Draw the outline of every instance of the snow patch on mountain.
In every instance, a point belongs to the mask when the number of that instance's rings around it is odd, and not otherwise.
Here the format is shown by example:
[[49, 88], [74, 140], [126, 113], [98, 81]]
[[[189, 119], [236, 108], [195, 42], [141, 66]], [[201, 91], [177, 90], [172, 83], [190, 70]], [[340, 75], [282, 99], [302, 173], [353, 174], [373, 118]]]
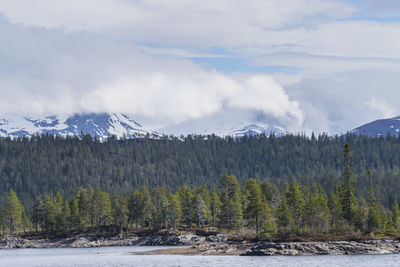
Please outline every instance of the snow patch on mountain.
[[[87, 114], [75, 114], [71, 115], [63, 114], [38, 117], [13, 115], [6, 115], [0, 116], [0, 137], [17, 137], [30, 136], [34, 134], [47, 134], [65, 136], [77, 136], [83, 133], [96, 137], [103, 141], [111, 136], [131, 138], [149, 136], [156, 138], [161, 136], [155, 128], [149, 129], [144, 127], [129, 116], [121, 113], [102, 113], [100, 114], [91, 113]], [[226, 121], [219, 123], [204, 120], [200, 123], [196, 122], [190, 122], [184, 127], [174, 127], [176, 132], [183, 135], [192, 134], [200, 134], [204, 135], [213, 134], [220, 136], [226, 136], [241, 137], [247, 135], [256, 135], [263, 134], [267, 135], [274, 134], [277, 136], [281, 136], [287, 133], [285, 129], [273, 123], [258, 122], [240, 123], [238, 127], [236, 123]], [[160, 129], [159, 132], [167, 134], [171, 134], [171, 132]]]
[[145, 129], [138, 123], [125, 114], [119, 113], [107, 113], [97, 114], [91, 113], [89, 114], [57, 115], [45, 116], [40, 118], [36, 118], [28, 116], [8, 115], [0, 119], [0, 136], [4, 137], [7, 136], [16, 137], [29, 136], [35, 134], [49, 134], [65, 136], [70, 136], [79, 135], [82, 133], [89, 134], [93, 137], [97, 137], [102, 141], [113, 135], [119, 138], [124, 137], [129, 138], [146, 136], [148, 134], [152, 136], [158, 136], [158, 133]]
[[264, 124], [250, 124], [238, 129], [232, 130], [227, 134], [234, 136], [235, 137], [241, 137], [245, 135], [257, 135], [264, 134], [268, 136], [273, 133], [276, 136], [282, 136], [288, 133], [287, 132], [284, 128], [275, 125], [271, 126]]

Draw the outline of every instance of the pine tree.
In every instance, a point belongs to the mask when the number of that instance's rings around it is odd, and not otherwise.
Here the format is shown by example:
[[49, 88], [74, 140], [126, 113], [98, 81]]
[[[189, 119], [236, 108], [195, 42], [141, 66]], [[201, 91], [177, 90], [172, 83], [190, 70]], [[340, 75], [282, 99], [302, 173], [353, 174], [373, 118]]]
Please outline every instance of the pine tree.
[[130, 222], [135, 222], [137, 228], [139, 224], [143, 227], [148, 226], [151, 219], [151, 214], [153, 206], [150, 194], [147, 187], [141, 187], [140, 190], [133, 192], [128, 202], [129, 217], [128, 217]]
[[69, 223], [74, 230], [78, 229], [79, 226], [81, 221], [80, 217], [80, 213], [79, 209], [78, 200], [76, 196], [72, 198], [70, 202], [70, 212]]
[[272, 203], [278, 191], [277, 186], [272, 183], [267, 181], [263, 181], [260, 186], [265, 198], [268, 203]]
[[220, 199], [222, 204], [221, 207], [221, 221], [230, 229], [238, 228], [241, 224], [242, 220], [242, 211], [241, 194], [239, 182], [235, 176], [231, 176], [225, 174], [221, 175], [219, 186], [221, 194]]
[[316, 234], [327, 233], [329, 229], [330, 223], [330, 211], [328, 203], [328, 199], [321, 186], [314, 183], [311, 188], [311, 192], [307, 191], [307, 195], [304, 219], [307, 229], [311, 231], [311, 233]]
[[97, 227], [102, 226], [104, 226], [110, 221], [111, 217], [111, 201], [109, 196], [106, 192], [99, 190], [101, 189], [96, 189], [92, 198], [93, 219], [94, 223]]
[[43, 217], [43, 204], [41, 198], [37, 197], [34, 202], [33, 204], [32, 213], [32, 219], [31, 219], [34, 226], [36, 232], [38, 232], [38, 229], [42, 221]]
[[255, 226], [257, 238], [259, 234], [259, 226], [263, 224], [263, 214], [266, 204], [263, 200], [263, 196], [261, 188], [257, 181], [251, 178], [247, 180], [246, 189], [247, 207], [245, 207], [244, 213], [245, 217], [248, 221], [249, 225]]
[[350, 164], [351, 160], [351, 152], [350, 147], [347, 143], [344, 148], [344, 180], [343, 184], [340, 189], [340, 198], [342, 214], [343, 218], [347, 221], [350, 226], [354, 224], [355, 219], [356, 215], [356, 200], [354, 186], [354, 175], [353, 170]]
[[128, 205], [126, 199], [120, 196], [117, 196], [114, 201], [113, 203], [112, 210], [112, 215], [114, 224], [118, 226], [119, 233], [122, 233], [123, 228], [127, 227], [128, 221]]
[[392, 214], [391, 214], [393, 225], [395, 229], [395, 230], [399, 230], [400, 226], [400, 214], [399, 207], [397, 201], [395, 201], [392, 206]]
[[213, 230], [215, 229], [217, 220], [217, 217], [219, 217], [220, 213], [221, 202], [219, 197], [216, 191], [215, 185], [213, 183], [212, 188], [212, 189], [210, 201], [210, 208], [212, 220], [212, 226]]
[[57, 217], [58, 213], [57, 208], [57, 204], [54, 197], [48, 195], [45, 199], [44, 204], [44, 217], [43, 224], [47, 232], [48, 231], [52, 231], [56, 230]]
[[14, 190], [10, 189], [7, 199], [6, 203], [5, 212], [5, 217], [9, 230], [10, 235], [12, 235], [19, 226], [21, 226], [22, 222], [22, 212], [23, 208]]
[[169, 222], [169, 226], [170, 224], [174, 231], [175, 230], [182, 214], [181, 207], [181, 205], [178, 197], [176, 194], [168, 193], [167, 197], [168, 205], [167, 210], [168, 208], [168, 212], [167, 214]]
[[342, 214], [341, 205], [339, 197], [339, 192], [337, 189], [336, 192], [332, 192], [329, 197], [328, 204], [329, 209], [330, 213], [330, 225], [331, 231], [336, 233], [341, 232], [342, 232], [343, 224], [345, 223], [343, 217], [342, 219]]
[[81, 190], [78, 194], [78, 200], [79, 220], [79, 227], [80, 229], [84, 229], [90, 222], [90, 218], [89, 214], [90, 208], [89, 199], [86, 190]]
[[194, 189], [194, 191], [193, 202], [194, 200], [194, 207], [195, 211], [194, 213], [198, 228], [200, 228], [209, 220], [210, 216], [211, 216], [209, 207], [210, 201], [209, 193], [208, 192], [205, 186], [200, 186]]
[[194, 216], [194, 195], [193, 190], [186, 185], [184, 184], [183, 186], [178, 189], [178, 197], [181, 204], [182, 215], [181, 218], [183, 222], [185, 222], [188, 227], [192, 227], [192, 224]]
[[30, 222], [28, 217], [25, 211], [25, 209], [22, 205], [22, 225], [24, 233], [28, 232], [27, 231], [27, 228], [30, 226]]
[[59, 229], [65, 232], [69, 230], [71, 227], [70, 220], [71, 212], [68, 200], [66, 199], [64, 199], [62, 205], [61, 211], [59, 215], [58, 216], [58, 224]]
[[168, 202], [165, 188], [163, 187], [157, 187], [152, 190], [152, 195], [151, 193], [153, 205], [154, 206], [152, 215], [153, 219], [153, 230], [160, 230], [164, 225], [165, 229], [168, 229]]
[[262, 221], [261, 227], [263, 234], [268, 236], [273, 235], [276, 233], [277, 229], [275, 221], [272, 215], [271, 209], [270, 208], [268, 202], [265, 202], [263, 206], [261, 217], [261, 223]]
[[286, 202], [289, 208], [292, 215], [292, 219], [294, 226], [297, 230], [300, 230], [303, 226], [303, 217], [305, 205], [305, 201], [303, 193], [300, 189], [298, 183], [294, 180], [289, 186], [288, 190], [285, 192], [286, 198]]
[[367, 224], [368, 232], [373, 232], [382, 228], [383, 224], [383, 219], [380, 213], [379, 208], [377, 201], [375, 197], [374, 191], [372, 183], [372, 172], [368, 169], [369, 183], [368, 204], [368, 215]]
[[292, 215], [290, 210], [287, 204], [286, 198], [284, 194], [282, 194], [280, 198], [280, 201], [277, 210], [278, 228], [279, 226], [278, 231], [282, 234], [290, 233], [293, 223]]

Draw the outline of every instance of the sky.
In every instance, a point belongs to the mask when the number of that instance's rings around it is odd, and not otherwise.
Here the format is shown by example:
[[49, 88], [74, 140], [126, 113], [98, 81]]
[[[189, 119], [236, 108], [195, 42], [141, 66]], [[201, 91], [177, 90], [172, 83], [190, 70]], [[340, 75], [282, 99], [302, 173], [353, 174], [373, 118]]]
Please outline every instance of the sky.
[[47, 114], [85, 112], [120, 112], [129, 114], [147, 127], [174, 134], [221, 130], [256, 123], [262, 125], [277, 125], [293, 132], [341, 134], [372, 120], [400, 115], [400, 107], [397, 103], [400, 93], [400, 0], [358, 0], [344, 1], [322, 0], [204, 0], [200, 1], [166, 0], [0, 0], [0, 114], [42, 115]]

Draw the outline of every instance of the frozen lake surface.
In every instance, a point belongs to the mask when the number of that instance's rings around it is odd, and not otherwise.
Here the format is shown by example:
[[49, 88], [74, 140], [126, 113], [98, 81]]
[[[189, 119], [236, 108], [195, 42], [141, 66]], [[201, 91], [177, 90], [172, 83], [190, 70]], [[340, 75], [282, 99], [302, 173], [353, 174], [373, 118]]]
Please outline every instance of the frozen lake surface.
[[220, 256], [191, 256], [169, 255], [134, 255], [129, 252], [145, 251], [169, 247], [103, 247], [99, 248], [66, 248], [44, 249], [22, 249], [0, 250], [0, 266], [74, 266], [130, 266], [202, 266], [200, 267], [212, 266], [319, 266], [399, 266], [400, 260], [400, 255], [396, 254], [388, 255], [342, 255], [334, 256], [330, 255], [322, 256], [295, 256], [289, 257], [285, 256], [267, 257]]

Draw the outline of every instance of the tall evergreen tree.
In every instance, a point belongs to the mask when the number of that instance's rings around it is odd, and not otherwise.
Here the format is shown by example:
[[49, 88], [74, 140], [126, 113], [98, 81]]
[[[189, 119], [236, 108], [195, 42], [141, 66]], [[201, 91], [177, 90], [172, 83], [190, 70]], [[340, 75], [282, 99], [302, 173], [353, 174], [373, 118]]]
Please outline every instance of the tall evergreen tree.
[[75, 196], [71, 199], [70, 204], [70, 212], [69, 223], [72, 229], [76, 230], [79, 228], [81, 220], [80, 218], [80, 214], [78, 200], [77, 196]]
[[219, 185], [221, 205], [221, 219], [222, 223], [226, 225], [230, 229], [237, 228], [241, 225], [242, 219], [242, 212], [241, 195], [240, 186], [238, 181], [236, 177], [232, 175], [231, 176], [224, 174], [221, 176]]
[[212, 188], [210, 200], [210, 208], [211, 214], [212, 226], [213, 230], [215, 229], [217, 221], [217, 217], [218, 218], [220, 214], [221, 202], [219, 197], [216, 191], [215, 185], [213, 183]]
[[311, 192], [308, 192], [306, 201], [304, 219], [306, 225], [308, 230], [313, 234], [319, 234], [328, 232], [330, 227], [330, 211], [328, 202], [328, 198], [323, 190], [320, 185], [314, 183], [311, 188]]
[[38, 232], [38, 230], [43, 218], [43, 205], [42, 201], [40, 197], [37, 197], [34, 202], [33, 204], [32, 213], [32, 219], [31, 219], [36, 232]]
[[368, 201], [368, 211], [367, 228], [368, 232], [373, 232], [382, 228], [383, 226], [383, 219], [380, 213], [379, 206], [376, 199], [373, 186], [372, 179], [372, 173], [369, 169], [368, 172], [369, 180]]
[[117, 196], [114, 201], [112, 207], [112, 215], [114, 224], [118, 227], [119, 233], [122, 233], [123, 229], [123, 228], [127, 227], [128, 221], [128, 205], [126, 199], [120, 196]]
[[192, 224], [194, 216], [194, 194], [192, 189], [190, 188], [185, 184], [179, 188], [177, 194], [178, 192], [178, 197], [181, 204], [182, 215], [181, 218], [183, 222], [185, 222], [187, 226], [192, 227]]
[[208, 192], [205, 186], [200, 186], [196, 188], [195, 188], [193, 197], [194, 205], [195, 212], [194, 213], [198, 228], [199, 228], [207, 222], [211, 216], [209, 207], [210, 201], [209, 193]]
[[342, 215], [345, 220], [350, 224], [348, 225], [353, 225], [355, 221], [356, 213], [356, 200], [354, 186], [354, 174], [353, 170], [351, 166], [351, 152], [349, 144], [344, 145], [344, 163], [343, 161], [344, 166], [343, 179], [344, 180], [342, 185], [340, 188], [340, 196]]
[[281, 194], [280, 201], [277, 209], [277, 213], [278, 225], [279, 226], [278, 230], [280, 234], [285, 234], [290, 233], [292, 228], [293, 222], [292, 215], [287, 203], [285, 194]]
[[395, 201], [392, 206], [392, 208], [391, 212], [393, 225], [395, 229], [395, 230], [399, 230], [400, 226], [400, 214], [399, 207], [397, 201]]
[[159, 230], [163, 227], [168, 230], [168, 205], [169, 205], [165, 188], [163, 187], [157, 187], [153, 189], [151, 196], [152, 196], [152, 200], [154, 207], [152, 216], [153, 218], [153, 230]]
[[86, 190], [80, 190], [80, 192], [78, 192], [78, 200], [79, 220], [79, 225], [80, 229], [84, 229], [90, 222], [90, 207], [89, 198]]
[[169, 223], [170, 226], [175, 230], [182, 214], [181, 207], [181, 205], [178, 197], [177, 194], [168, 193], [167, 198], [168, 205], [167, 210], [168, 210], [167, 215]]
[[129, 199], [128, 205], [129, 215], [129, 222], [136, 222], [136, 228], [140, 224], [142, 227], [149, 226], [152, 214], [153, 206], [150, 194], [147, 187], [142, 187], [138, 190], [134, 191]]
[[293, 225], [296, 229], [296, 230], [300, 230], [303, 226], [303, 218], [305, 205], [305, 201], [303, 193], [300, 189], [299, 184], [295, 181], [293, 181], [289, 186], [288, 190], [285, 193], [286, 197], [286, 201], [291, 213], [292, 217]]
[[265, 208], [266, 203], [263, 200], [263, 194], [259, 183], [255, 180], [251, 178], [247, 180], [246, 189], [247, 206], [244, 211], [245, 218], [248, 220], [249, 224], [255, 226], [257, 237], [259, 234], [259, 226], [263, 224], [263, 220], [265, 217], [263, 215]]

